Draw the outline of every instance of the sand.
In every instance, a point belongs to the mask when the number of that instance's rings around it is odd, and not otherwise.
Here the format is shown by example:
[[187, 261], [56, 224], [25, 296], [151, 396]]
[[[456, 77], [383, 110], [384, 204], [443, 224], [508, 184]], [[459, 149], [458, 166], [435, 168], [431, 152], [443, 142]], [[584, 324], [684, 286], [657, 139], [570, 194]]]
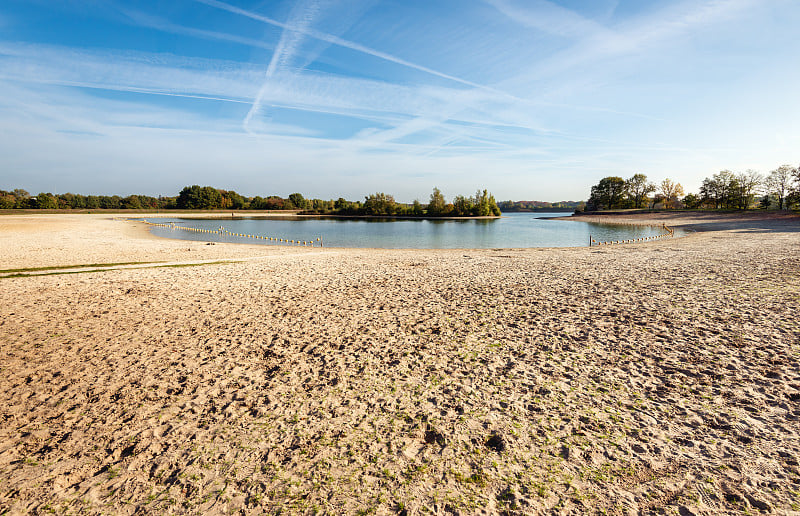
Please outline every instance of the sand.
[[[112, 220], [106, 215], [32, 215], [0, 217], [0, 270], [128, 262], [149, 262], [92, 273], [97, 266], [64, 270], [78, 273], [0, 279], [0, 513], [175, 514], [279, 513], [474, 514], [596, 513], [647, 514], [791, 513], [800, 510], [800, 324], [800, 221], [798, 217], [659, 214], [613, 218], [630, 223], [662, 223], [697, 231], [684, 238], [602, 248], [503, 250], [366, 250], [282, 248], [155, 239], [140, 224]], [[153, 268], [151, 262], [188, 265]]]

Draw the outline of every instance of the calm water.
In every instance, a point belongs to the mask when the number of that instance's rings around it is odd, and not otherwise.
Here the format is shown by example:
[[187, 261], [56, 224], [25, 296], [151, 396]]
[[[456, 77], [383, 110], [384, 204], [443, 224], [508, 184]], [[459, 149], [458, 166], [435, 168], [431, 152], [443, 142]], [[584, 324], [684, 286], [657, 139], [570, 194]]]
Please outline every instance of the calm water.
[[[661, 228], [590, 223], [577, 220], [548, 220], [548, 218], [570, 215], [566, 213], [541, 213], [509, 213], [498, 219], [464, 220], [373, 220], [358, 219], [280, 218], [195, 219], [183, 218], [153, 218], [145, 220], [158, 223], [173, 222], [180, 226], [213, 230], [223, 228], [234, 233], [310, 241], [321, 237], [325, 247], [401, 248], [498, 248], [567, 247], [588, 246], [589, 236], [599, 241], [630, 239], [656, 235], [663, 232]], [[277, 245], [281, 244], [255, 239], [208, 233], [200, 233], [153, 226], [152, 233], [157, 236], [187, 240]]]

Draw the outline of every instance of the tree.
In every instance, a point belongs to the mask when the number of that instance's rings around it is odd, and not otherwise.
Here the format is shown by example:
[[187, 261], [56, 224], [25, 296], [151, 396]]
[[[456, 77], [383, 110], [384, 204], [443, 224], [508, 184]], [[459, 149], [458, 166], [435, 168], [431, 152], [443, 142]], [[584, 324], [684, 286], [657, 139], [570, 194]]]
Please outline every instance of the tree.
[[775, 195], [778, 202], [778, 209], [783, 211], [786, 200], [791, 191], [791, 187], [797, 173], [797, 170], [788, 165], [783, 165], [769, 173], [764, 182], [766, 193]]
[[422, 206], [422, 205], [418, 199], [415, 199], [412, 207], [411, 214], [415, 216], [422, 216], [424, 213]]
[[709, 178], [705, 178], [701, 187], [700, 192], [704, 202], [712, 203], [715, 209], [724, 208], [731, 208], [733, 204], [733, 193], [736, 187], [736, 179], [733, 173], [728, 170], [723, 170]]
[[137, 195], [131, 195], [124, 199], [123, 200], [123, 207], [127, 209], [141, 209], [142, 207], [140, 199]]
[[472, 214], [474, 215], [483, 217], [493, 215], [496, 209], [498, 216], [499, 214], [499, 209], [494, 198], [486, 189], [482, 190], [478, 189], [475, 196]]
[[682, 185], [679, 183], [675, 183], [667, 177], [659, 184], [659, 189], [664, 199], [665, 208], [670, 209], [675, 206], [679, 198], [685, 194]]
[[0, 209], [13, 209], [16, 204], [16, 198], [12, 193], [4, 191], [0, 191]]
[[453, 201], [453, 206], [452, 215], [457, 216], [467, 216], [471, 214], [474, 205], [474, 201], [472, 198], [468, 198], [462, 195], [457, 195]]
[[736, 187], [737, 207], [742, 210], [748, 209], [752, 203], [759, 190], [759, 188], [763, 183], [764, 179], [761, 174], [753, 170], [749, 170], [736, 176]]
[[489, 194], [488, 203], [490, 211], [492, 216], [500, 217], [501, 215], [501, 211], [497, 204], [496, 200], [492, 194]]
[[100, 197], [95, 195], [88, 195], [86, 198], [86, 205], [85, 207], [89, 209], [96, 209], [100, 208]]
[[364, 213], [368, 215], [391, 215], [395, 213], [396, 209], [396, 204], [393, 196], [381, 192], [365, 197], [364, 208]]
[[178, 209], [215, 209], [223, 207], [221, 192], [215, 188], [209, 186], [201, 187], [198, 185], [193, 185], [190, 187], [184, 187], [179, 194], [176, 202]]
[[648, 194], [654, 192], [656, 188], [654, 184], [648, 182], [645, 174], [637, 173], [626, 181], [625, 186], [634, 208], [642, 208], [647, 198]]
[[592, 187], [590, 198], [588, 204], [591, 210], [620, 208], [623, 200], [626, 189], [626, 183], [621, 177], [613, 176], [602, 178], [599, 183]]
[[237, 210], [246, 209], [249, 203], [248, 203], [246, 198], [234, 191], [229, 191], [221, 190], [220, 193], [221, 197], [220, 208]]
[[57, 209], [58, 207], [57, 199], [50, 193], [42, 193], [44, 192], [38, 194], [35, 198], [35, 207], [39, 209]]
[[301, 210], [306, 209], [306, 201], [304, 197], [299, 193], [291, 193], [288, 198], [289, 202], [297, 209]]
[[433, 191], [430, 197], [430, 201], [428, 205], [427, 210], [428, 215], [436, 216], [440, 215], [444, 213], [446, 209], [446, 202], [444, 197], [438, 188], [434, 187]]
[[702, 199], [697, 196], [696, 194], [690, 193], [683, 198], [682, 202], [685, 208], [692, 209], [696, 209], [700, 207], [702, 203]]

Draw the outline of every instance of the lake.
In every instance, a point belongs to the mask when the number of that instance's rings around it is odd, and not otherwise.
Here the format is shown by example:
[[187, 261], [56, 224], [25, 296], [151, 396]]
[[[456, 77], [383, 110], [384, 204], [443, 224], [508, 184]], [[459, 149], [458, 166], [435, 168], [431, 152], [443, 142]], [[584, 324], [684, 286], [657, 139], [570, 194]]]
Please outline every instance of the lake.
[[[548, 247], [587, 247], [590, 236], [599, 241], [623, 240], [654, 236], [664, 232], [658, 227], [592, 223], [579, 220], [551, 220], [569, 213], [507, 213], [497, 219], [435, 220], [362, 219], [299, 217], [246, 217], [203, 219], [181, 218], [146, 218], [150, 223], [172, 223], [180, 227], [213, 230], [223, 228], [232, 233], [280, 238], [289, 240], [310, 241], [321, 238], [325, 247], [382, 248], [525, 248]], [[244, 243], [270, 245], [287, 245], [269, 241], [216, 233], [196, 232], [152, 226], [152, 234], [161, 237], [200, 241]]]

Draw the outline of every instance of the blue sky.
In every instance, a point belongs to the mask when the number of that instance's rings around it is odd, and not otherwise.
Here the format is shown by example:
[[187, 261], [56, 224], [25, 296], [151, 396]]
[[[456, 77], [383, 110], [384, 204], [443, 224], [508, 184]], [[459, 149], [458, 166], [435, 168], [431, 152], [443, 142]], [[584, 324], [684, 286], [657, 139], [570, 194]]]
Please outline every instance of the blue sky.
[[207, 184], [251, 195], [302, 193], [308, 197], [358, 199], [377, 190], [393, 194], [400, 201], [425, 200], [435, 185], [449, 198], [487, 187], [500, 199], [576, 200], [588, 197], [589, 188], [603, 176], [645, 173], [655, 182], [668, 177], [696, 192], [703, 178], [723, 169], [768, 171], [782, 164], [800, 162], [800, 3], [795, 0], [565, 0], [176, 0], [168, 2], [116, 0], [4, 0], [0, 12], [0, 189], [21, 187], [33, 192], [175, 195], [185, 184]]

